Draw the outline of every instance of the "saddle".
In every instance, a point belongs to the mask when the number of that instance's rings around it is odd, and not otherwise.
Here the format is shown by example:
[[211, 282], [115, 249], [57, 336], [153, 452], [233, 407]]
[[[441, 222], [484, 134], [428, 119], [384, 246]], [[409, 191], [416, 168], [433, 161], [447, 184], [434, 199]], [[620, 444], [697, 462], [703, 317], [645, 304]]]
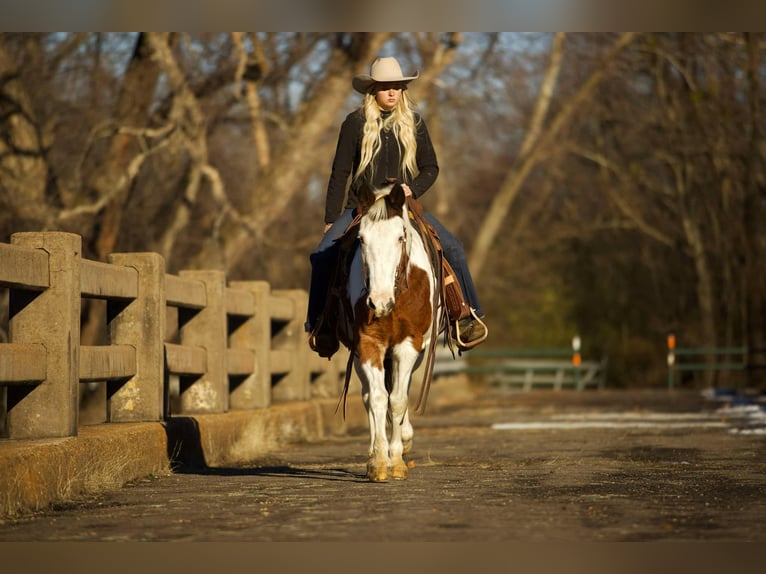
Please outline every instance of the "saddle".
[[324, 306], [309, 336], [309, 346], [321, 357], [331, 359], [340, 347], [341, 343], [349, 349], [353, 347], [353, 312], [347, 289], [350, 272], [351, 264], [357, 245], [357, 229], [360, 219], [358, 215], [348, 226], [341, 237], [336, 240], [334, 246], [335, 256], [331, 259], [330, 282]]

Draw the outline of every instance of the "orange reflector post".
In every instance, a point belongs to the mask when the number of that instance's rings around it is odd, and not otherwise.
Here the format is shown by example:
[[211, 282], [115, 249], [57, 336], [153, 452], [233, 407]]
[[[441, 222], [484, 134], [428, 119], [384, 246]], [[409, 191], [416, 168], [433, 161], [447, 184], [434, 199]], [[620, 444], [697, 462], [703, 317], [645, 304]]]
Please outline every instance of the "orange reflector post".
[[676, 343], [676, 338], [674, 334], [669, 334], [667, 337], [667, 345], [668, 349], [675, 349]]

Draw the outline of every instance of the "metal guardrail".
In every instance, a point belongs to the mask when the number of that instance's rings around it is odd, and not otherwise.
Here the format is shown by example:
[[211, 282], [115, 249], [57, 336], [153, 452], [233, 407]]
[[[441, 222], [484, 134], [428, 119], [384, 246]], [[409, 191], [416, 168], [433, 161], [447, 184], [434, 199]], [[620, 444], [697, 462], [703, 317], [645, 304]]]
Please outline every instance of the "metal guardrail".
[[580, 391], [592, 387], [602, 389], [605, 385], [606, 361], [582, 361], [580, 354], [580, 344], [579, 337], [574, 337], [572, 348], [552, 348], [520, 349], [516, 348], [472, 350], [467, 357], [453, 360], [450, 353], [446, 350], [437, 357], [434, 374], [438, 376], [461, 373], [484, 376], [487, 383], [505, 388], [518, 387], [527, 392], [537, 386], [557, 390], [572, 388]]
[[[681, 372], [734, 371], [752, 371], [766, 368], [766, 363], [756, 363], [753, 358], [760, 355], [766, 355], [766, 349], [762, 348], [734, 347], [677, 347], [675, 334], [669, 334], [667, 340], [668, 389], [672, 390], [675, 386], [677, 374]], [[718, 357], [728, 357], [730, 360], [719, 360]], [[707, 359], [703, 361], [700, 357]]]

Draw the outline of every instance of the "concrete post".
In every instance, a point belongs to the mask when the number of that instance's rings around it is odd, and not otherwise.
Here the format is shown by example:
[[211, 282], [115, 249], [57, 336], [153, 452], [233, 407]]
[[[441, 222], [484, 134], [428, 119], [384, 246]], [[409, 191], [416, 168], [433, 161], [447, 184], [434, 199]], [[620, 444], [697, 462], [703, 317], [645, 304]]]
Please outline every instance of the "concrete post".
[[265, 281], [237, 281], [229, 283], [232, 288], [249, 291], [253, 296], [255, 308], [255, 314], [229, 335], [229, 347], [234, 348], [243, 348], [253, 351], [255, 355], [255, 365], [253, 374], [245, 378], [230, 394], [230, 408], [238, 409], [268, 408], [271, 402], [270, 352], [271, 342], [270, 319], [267, 304], [270, 293], [270, 284]]
[[293, 303], [294, 312], [292, 317], [280, 332], [272, 337], [272, 348], [276, 349], [289, 350], [294, 358], [294, 363], [291, 369], [272, 390], [274, 401], [285, 401], [306, 400], [311, 399], [309, 357], [308, 335], [304, 331], [304, 323], [308, 299], [308, 295], [305, 290], [294, 289], [290, 290], [274, 290], [273, 295], [290, 299]]
[[200, 281], [204, 284], [207, 297], [206, 307], [193, 314], [188, 320], [179, 326], [181, 344], [200, 347], [206, 349], [207, 363], [207, 370], [205, 374], [188, 384], [181, 383], [181, 414], [208, 413], [223, 413], [229, 410], [229, 388], [226, 364], [227, 334], [227, 321], [225, 301], [226, 278], [224, 271], [210, 270], [180, 271], [179, 276]]
[[110, 343], [130, 345], [136, 349], [136, 375], [126, 382], [107, 382], [107, 422], [134, 422], [162, 420], [164, 413], [165, 392], [164, 385], [164, 345], [166, 329], [165, 267], [164, 257], [157, 253], [134, 253], [130, 254], [111, 254], [108, 259], [109, 263], [136, 269], [138, 276], [138, 297], [128, 304], [111, 300], [107, 303]]
[[78, 406], [81, 288], [80, 281], [81, 237], [70, 233], [54, 232], [15, 233], [11, 238], [11, 243], [18, 246], [44, 250], [49, 255], [49, 287], [40, 293], [11, 288], [9, 309], [10, 343], [37, 343], [46, 347], [46, 380], [39, 385], [9, 387], [7, 393], [7, 415], [4, 435], [13, 439], [31, 439], [76, 436], [78, 423]]
[[317, 398], [338, 397], [343, 388], [343, 378], [341, 375], [345, 368], [347, 361], [348, 355], [345, 347], [341, 346], [338, 352], [329, 360], [309, 352], [309, 360], [312, 366], [311, 379], [311, 396]]

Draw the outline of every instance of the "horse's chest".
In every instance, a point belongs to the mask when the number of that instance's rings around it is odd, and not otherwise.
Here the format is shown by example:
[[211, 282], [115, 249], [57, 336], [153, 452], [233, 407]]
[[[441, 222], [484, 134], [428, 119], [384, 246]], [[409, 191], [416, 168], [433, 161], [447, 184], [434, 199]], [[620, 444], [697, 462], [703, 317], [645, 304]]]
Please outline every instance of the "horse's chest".
[[368, 309], [363, 298], [358, 300], [355, 309], [360, 340], [360, 350], [377, 350], [391, 348], [409, 339], [416, 350], [422, 350], [424, 346], [425, 336], [431, 325], [430, 286], [428, 276], [424, 270], [414, 267], [410, 269], [407, 283], [398, 296], [393, 311], [385, 317], [376, 318], [373, 312]]

